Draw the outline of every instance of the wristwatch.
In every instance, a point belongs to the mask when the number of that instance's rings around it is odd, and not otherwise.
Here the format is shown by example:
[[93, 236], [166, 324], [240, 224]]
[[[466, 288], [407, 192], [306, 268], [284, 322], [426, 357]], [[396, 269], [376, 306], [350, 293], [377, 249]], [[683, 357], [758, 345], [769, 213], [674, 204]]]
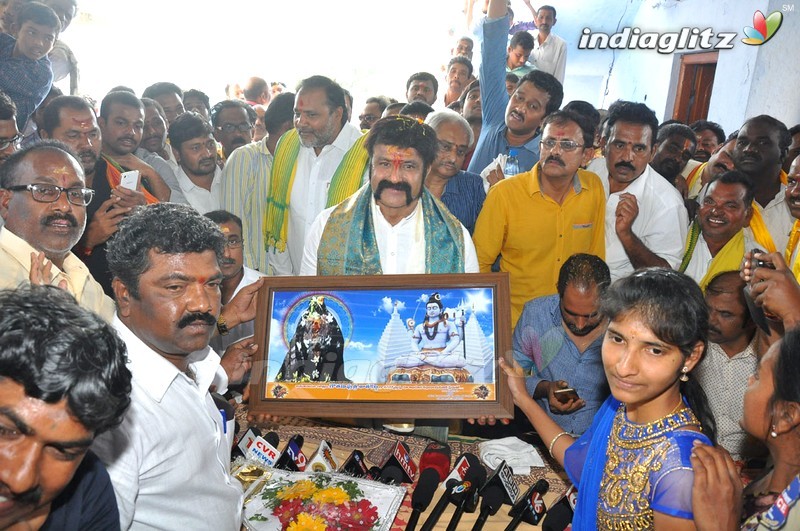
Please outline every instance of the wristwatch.
[[229, 334], [229, 329], [226, 320], [221, 312], [217, 320], [216, 326], [219, 334], [223, 336]]

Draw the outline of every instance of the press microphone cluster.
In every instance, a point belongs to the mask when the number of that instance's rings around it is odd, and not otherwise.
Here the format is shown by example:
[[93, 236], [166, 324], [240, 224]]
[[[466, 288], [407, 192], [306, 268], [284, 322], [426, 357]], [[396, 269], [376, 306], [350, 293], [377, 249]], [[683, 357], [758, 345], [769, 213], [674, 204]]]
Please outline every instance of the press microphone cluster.
[[486, 471], [477, 456], [466, 452], [457, 460], [453, 470], [446, 480], [446, 491], [440, 498], [431, 513], [422, 526], [422, 531], [431, 531], [438, 521], [449, 503], [456, 505], [456, 510], [447, 529], [456, 529], [462, 514], [470, 509], [474, 511], [477, 505], [478, 492], [486, 479]]
[[549, 484], [546, 480], [541, 479], [532, 486], [526, 492], [514, 505], [509, 513], [512, 519], [504, 531], [512, 531], [516, 529], [522, 521], [536, 526], [542, 519], [547, 511], [543, 498], [549, 488]]
[[486, 522], [489, 516], [495, 515], [499, 510], [503, 504], [513, 505], [519, 494], [519, 488], [513, 476], [513, 471], [504, 460], [500, 464], [481, 490], [482, 501], [479, 515], [472, 529], [474, 531], [478, 531], [482, 529]]
[[446, 477], [450, 468], [451, 452], [449, 445], [433, 442], [426, 447], [420, 459], [419, 468], [420, 472], [419, 479], [411, 497], [412, 512], [407, 523], [406, 531], [415, 531], [419, 516], [428, 508], [439, 485]]

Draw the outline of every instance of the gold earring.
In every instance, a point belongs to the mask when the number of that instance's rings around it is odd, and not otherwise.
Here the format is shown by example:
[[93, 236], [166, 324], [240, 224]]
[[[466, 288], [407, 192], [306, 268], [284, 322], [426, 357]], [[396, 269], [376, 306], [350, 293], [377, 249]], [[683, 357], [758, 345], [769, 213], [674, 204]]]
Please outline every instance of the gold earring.
[[688, 382], [689, 378], [688, 374], [689, 370], [688, 367], [684, 366], [681, 371], [682, 373], [679, 379], [680, 379], [681, 382]]

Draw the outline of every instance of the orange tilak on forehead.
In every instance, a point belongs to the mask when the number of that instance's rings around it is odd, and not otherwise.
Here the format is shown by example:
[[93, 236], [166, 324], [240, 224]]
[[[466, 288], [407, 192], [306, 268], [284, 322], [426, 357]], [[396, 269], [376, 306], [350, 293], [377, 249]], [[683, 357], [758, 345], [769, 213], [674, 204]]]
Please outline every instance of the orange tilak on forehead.
[[90, 130], [94, 128], [93, 120], [81, 120], [73, 117], [72, 120], [73, 124], [78, 126], [82, 130]]
[[414, 154], [411, 148], [399, 148], [395, 146], [387, 146], [387, 154], [391, 157], [394, 170], [398, 170], [401, 164], [406, 161], [414, 157]]

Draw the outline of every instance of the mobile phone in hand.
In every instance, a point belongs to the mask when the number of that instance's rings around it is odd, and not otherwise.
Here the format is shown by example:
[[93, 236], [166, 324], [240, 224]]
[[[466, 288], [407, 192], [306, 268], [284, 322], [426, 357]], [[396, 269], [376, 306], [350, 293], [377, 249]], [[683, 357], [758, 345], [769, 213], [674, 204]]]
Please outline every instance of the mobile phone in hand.
[[139, 183], [139, 177], [140, 173], [139, 170], [133, 170], [122, 173], [121, 176], [120, 187], [126, 188], [132, 190], [137, 190]]
[[554, 391], [554, 395], [558, 401], [566, 403], [570, 400], [575, 400], [579, 399], [579, 396], [575, 389], [571, 388], [562, 388]]

